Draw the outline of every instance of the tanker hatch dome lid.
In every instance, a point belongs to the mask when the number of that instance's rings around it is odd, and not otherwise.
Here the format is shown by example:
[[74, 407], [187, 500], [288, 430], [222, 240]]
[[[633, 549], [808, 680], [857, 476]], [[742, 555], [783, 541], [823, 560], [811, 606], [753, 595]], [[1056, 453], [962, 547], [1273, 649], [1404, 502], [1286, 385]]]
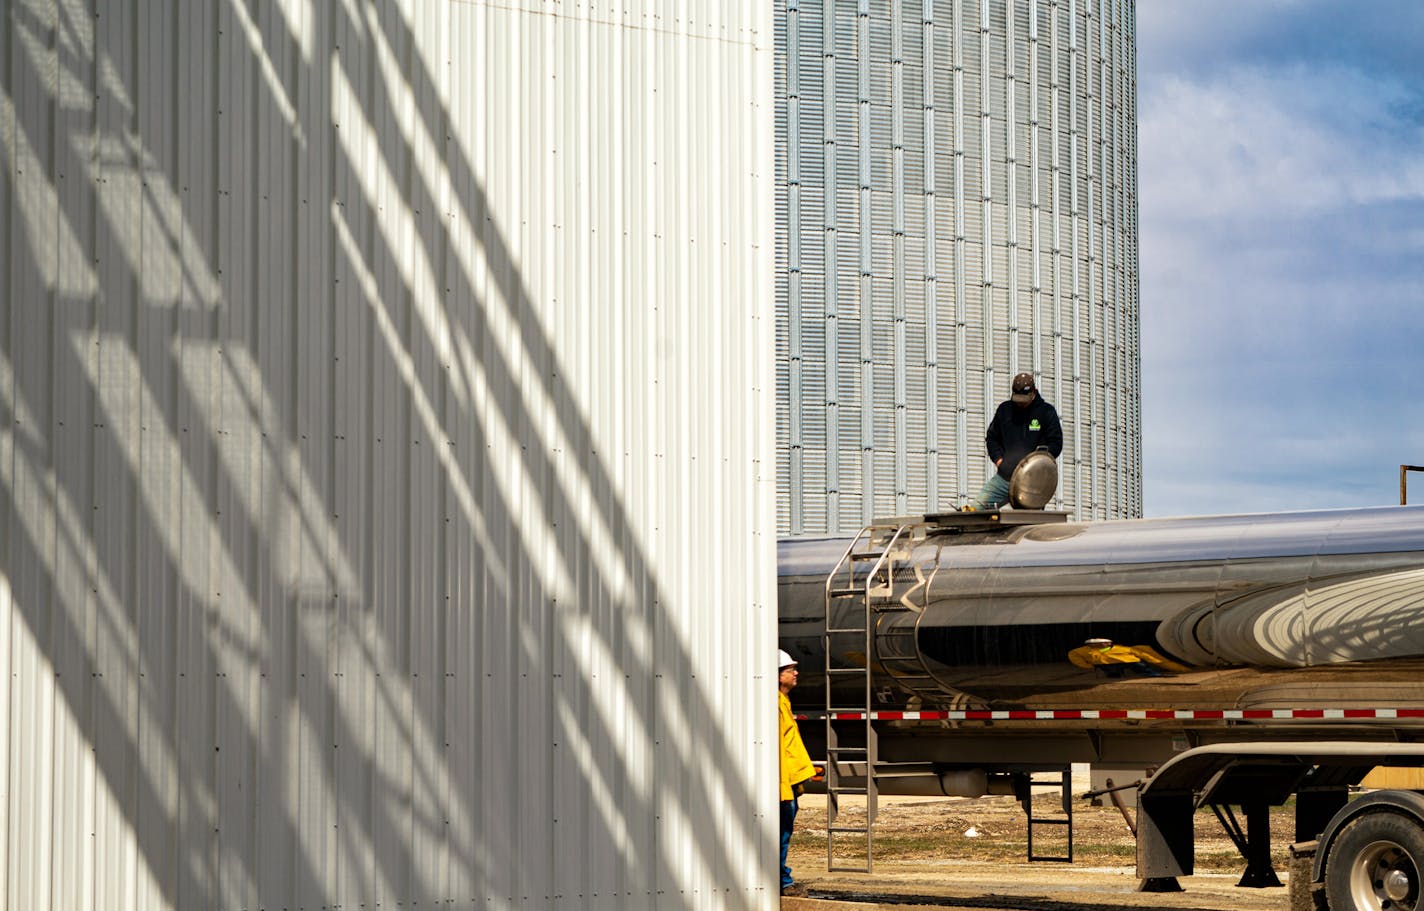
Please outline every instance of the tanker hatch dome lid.
[[1045, 449], [1040, 449], [1026, 455], [1014, 470], [1010, 480], [1010, 500], [1017, 509], [1041, 510], [1052, 498], [1057, 489], [1059, 477], [1056, 459]]

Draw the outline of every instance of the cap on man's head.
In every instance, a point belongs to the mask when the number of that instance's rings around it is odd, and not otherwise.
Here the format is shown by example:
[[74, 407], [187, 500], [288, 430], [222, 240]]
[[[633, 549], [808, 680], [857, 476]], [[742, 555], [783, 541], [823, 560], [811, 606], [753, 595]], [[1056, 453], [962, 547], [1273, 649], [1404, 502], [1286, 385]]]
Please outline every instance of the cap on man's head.
[[789, 666], [795, 666], [799, 663], [794, 659], [784, 650], [778, 649], [778, 670], [784, 669]]
[[1036, 389], [1034, 378], [1031, 373], [1024, 372], [1016, 375], [1012, 382], [1012, 401], [1018, 404], [1026, 404], [1030, 402]]

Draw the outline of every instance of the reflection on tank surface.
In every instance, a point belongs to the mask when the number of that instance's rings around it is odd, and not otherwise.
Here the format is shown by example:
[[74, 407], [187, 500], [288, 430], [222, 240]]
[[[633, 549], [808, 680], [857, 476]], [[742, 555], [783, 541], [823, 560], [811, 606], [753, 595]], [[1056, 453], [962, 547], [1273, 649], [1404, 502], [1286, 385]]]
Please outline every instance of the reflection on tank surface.
[[[885, 704], [1021, 707], [1170, 705], [1185, 708], [1267, 707], [1281, 700], [1326, 705], [1424, 704], [1424, 506], [1293, 513], [1023, 526], [984, 535], [929, 535], [899, 572], [913, 609], [878, 614], [874, 622], [876, 689]], [[820, 699], [826, 576], [848, 544], [844, 541], [788, 541], [781, 544], [780, 639], [802, 662], [801, 698], [808, 703]], [[903, 684], [905, 642], [913, 642], [914, 660], [935, 685]], [[842, 648], [834, 664], [863, 666], [867, 656]]]

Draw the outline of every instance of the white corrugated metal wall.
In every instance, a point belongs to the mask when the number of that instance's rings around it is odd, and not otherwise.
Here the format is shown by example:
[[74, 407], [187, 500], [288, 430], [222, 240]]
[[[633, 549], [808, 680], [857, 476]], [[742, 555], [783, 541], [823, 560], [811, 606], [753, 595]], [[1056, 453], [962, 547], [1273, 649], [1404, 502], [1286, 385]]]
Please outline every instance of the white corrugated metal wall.
[[782, 0], [776, 30], [777, 127], [778, 527], [789, 535], [854, 532], [871, 518], [954, 510], [977, 491], [990, 469], [982, 436], [1014, 373], [1029, 370], [1064, 419], [1066, 440], [1056, 507], [1083, 519], [1141, 515], [1137, 228], [1135, 15], [1134, 0]]
[[543, 907], [774, 907], [775, 864], [772, 12], [770, 0], [456, 2], [452, 0], [4, 0], [0, 29], [0, 408], [0, 728], [8, 738], [0, 757], [0, 893], [6, 908]]

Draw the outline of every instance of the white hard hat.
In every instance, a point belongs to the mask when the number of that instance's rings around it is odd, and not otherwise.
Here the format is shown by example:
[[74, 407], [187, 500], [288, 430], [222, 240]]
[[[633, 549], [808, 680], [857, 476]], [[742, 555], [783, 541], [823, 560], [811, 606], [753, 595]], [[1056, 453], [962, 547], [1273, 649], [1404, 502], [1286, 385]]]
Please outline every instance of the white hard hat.
[[785, 650], [778, 649], [778, 669], [782, 669], [789, 666], [795, 666], [799, 663], [789, 655]]

